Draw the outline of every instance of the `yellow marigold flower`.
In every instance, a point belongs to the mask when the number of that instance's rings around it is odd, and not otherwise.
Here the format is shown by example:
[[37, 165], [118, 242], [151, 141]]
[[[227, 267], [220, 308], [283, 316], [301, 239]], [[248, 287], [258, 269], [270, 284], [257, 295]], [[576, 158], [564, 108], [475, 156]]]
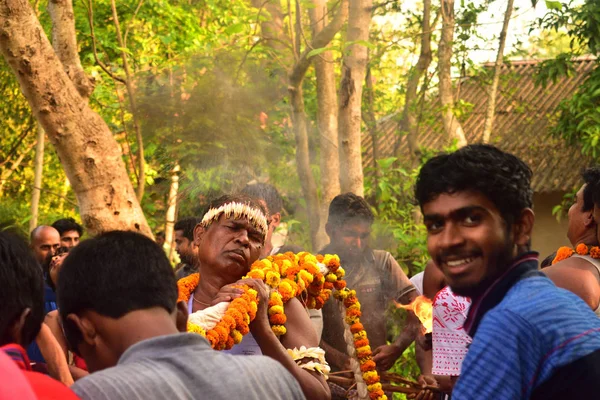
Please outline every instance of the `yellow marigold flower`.
[[281, 262], [280, 269], [280, 273], [283, 275], [285, 275], [287, 270], [292, 266], [292, 264], [289, 259], [285, 259]]
[[314, 278], [314, 277], [312, 274], [305, 270], [300, 270], [298, 273], [298, 279], [304, 281], [305, 285], [306, 285], [312, 282]]
[[358, 302], [355, 303], [347, 307], [347, 311], [359, 311], [361, 310], [360, 303]]
[[269, 308], [268, 313], [270, 316], [276, 314], [284, 314], [284, 307], [282, 306], [277, 305]]
[[358, 340], [367, 338], [367, 335], [365, 330], [358, 332], [354, 334], [353, 335], [354, 340], [356, 341]]
[[315, 267], [316, 269], [316, 265], [318, 262], [317, 258], [313, 255], [307, 252], [304, 258], [304, 263], [312, 263]]
[[335, 273], [337, 277], [341, 279], [342, 278], [345, 276], [345, 270], [341, 267], [337, 269]]
[[271, 327], [271, 328], [273, 332], [276, 336], [281, 336], [285, 334], [286, 334], [286, 330], [285, 326], [281, 325], [275, 325]]
[[325, 278], [327, 282], [333, 283], [334, 282], [337, 280], [337, 275], [333, 273], [328, 273]]
[[233, 339], [233, 340], [235, 343], [236, 344], [240, 343], [244, 337], [237, 329], [232, 329], [230, 334]]
[[305, 262], [303, 265], [307, 272], [314, 275], [318, 273], [319, 272], [319, 268], [317, 267], [316, 263], [310, 262]]
[[266, 268], [272, 268], [272, 264], [270, 260], [267, 258], [262, 260], [264, 265], [265, 265]]
[[280, 281], [280, 274], [274, 271], [270, 271], [266, 273], [265, 282], [268, 285], [274, 288], [275, 288], [279, 285]]
[[260, 269], [255, 269], [253, 270], [252, 270], [246, 275], [250, 278], [260, 280], [264, 280], [265, 275], [263, 271]]
[[374, 383], [376, 384], [368, 385], [367, 388], [369, 392], [372, 392], [378, 390], [382, 390], [382, 386], [381, 383]]

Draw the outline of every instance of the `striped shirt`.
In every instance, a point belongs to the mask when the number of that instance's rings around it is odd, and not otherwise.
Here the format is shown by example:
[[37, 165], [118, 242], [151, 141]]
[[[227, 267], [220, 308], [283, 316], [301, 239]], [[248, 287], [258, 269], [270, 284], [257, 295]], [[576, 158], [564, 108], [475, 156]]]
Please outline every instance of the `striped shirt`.
[[301, 400], [305, 398], [298, 383], [284, 367], [273, 359], [262, 356], [234, 356], [213, 350], [205, 339], [199, 335], [191, 333], [181, 333], [152, 338], [139, 342], [127, 349], [120, 358], [116, 366], [94, 373], [75, 382], [71, 389], [82, 399], [99, 400], [143, 400], [162, 399], [177, 400], [204, 399], [217, 400], [221, 399], [274, 400]]
[[[600, 358], [600, 321], [581, 299], [568, 291], [556, 287], [548, 278], [537, 272], [537, 258], [529, 254], [516, 262], [507, 272], [483, 297], [500, 296], [497, 305], [485, 298], [474, 301], [465, 327], [474, 337], [463, 364], [462, 373], [452, 393], [452, 400], [475, 399], [535, 399], [574, 398], [564, 394], [600, 392], [600, 369], [596, 366]], [[504, 285], [504, 289], [493, 289]]]

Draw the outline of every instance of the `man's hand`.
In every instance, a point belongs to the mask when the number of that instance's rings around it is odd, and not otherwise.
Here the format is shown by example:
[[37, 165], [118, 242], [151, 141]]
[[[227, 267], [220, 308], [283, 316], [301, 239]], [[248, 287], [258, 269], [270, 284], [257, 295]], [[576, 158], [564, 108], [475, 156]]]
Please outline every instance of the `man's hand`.
[[393, 344], [388, 345], [383, 345], [376, 348], [373, 352], [373, 359], [376, 363], [379, 370], [385, 371], [389, 370], [394, 364], [397, 359], [401, 356], [402, 352], [400, 348]]
[[416, 400], [433, 400], [435, 393], [425, 387], [430, 386], [437, 387], [438, 385], [436, 379], [431, 375], [420, 375], [417, 382], [421, 385], [423, 389], [418, 393], [406, 395], [407, 399]]

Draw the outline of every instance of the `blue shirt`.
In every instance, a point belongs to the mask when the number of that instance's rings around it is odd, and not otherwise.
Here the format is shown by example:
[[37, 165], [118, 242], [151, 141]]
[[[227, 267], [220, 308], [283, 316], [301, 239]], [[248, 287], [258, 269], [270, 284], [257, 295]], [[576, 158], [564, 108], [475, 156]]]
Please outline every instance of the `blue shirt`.
[[[48, 313], [57, 309], [56, 295], [52, 288], [45, 283], [44, 284], [44, 315], [48, 314]], [[34, 340], [27, 348], [27, 354], [29, 358], [32, 362], [45, 363], [45, 361], [37, 344]]]
[[[501, 278], [498, 283], [510, 282], [499, 294], [490, 289], [484, 296], [501, 296], [495, 304], [488, 302], [488, 310], [485, 306], [486, 299], [473, 302], [475, 309], [464, 327], [474, 336], [462, 367], [462, 372], [452, 394], [452, 400], [477, 399], [530, 399], [534, 391], [564, 368], [577, 365], [577, 361], [593, 355], [597, 361], [600, 347], [600, 320], [580, 298], [568, 291], [558, 288], [546, 277], [537, 271], [537, 258], [533, 262], [530, 254], [509, 268], [508, 274]], [[600, 368], [595, 368], [582, 380], [567, 380], [563, 385], [580, 385], [597, 386], [600, 379]], [[522, 270], [515, 273], [514, 267], [518, 267]], [[569, 387], [562, 387], [568, 392]]]

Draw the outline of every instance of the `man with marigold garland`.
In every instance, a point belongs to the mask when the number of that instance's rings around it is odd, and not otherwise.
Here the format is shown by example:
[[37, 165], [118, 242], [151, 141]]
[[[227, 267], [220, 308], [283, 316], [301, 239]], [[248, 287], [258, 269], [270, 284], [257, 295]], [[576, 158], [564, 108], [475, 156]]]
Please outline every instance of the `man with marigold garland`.
[[[368, 335], [369, 343], [373, 351], [374, 360], [380, 370], [388, 370], [414, 340], [418, 333], [421, 325], [418, 319], [410, 310], [407, 314], [407, 323], [400, 335], [393, 343], [387, 345], [386, 324], [386, 310], [395, 301], [405, 304], [411, 303], [417, 295], [416, 289], [391, 254], [385, 251], [371, 249], [368, 243], [374, 216], [368, 204], [363, 198], [352, 193], [345, 193], [333, 198], [329, 208], [329, 215], [326, 230], [331, 242], [320, 253], [338, 254], [345, 270], [348, 287], [355, 289], [361, 305], [361, 321]], [[326, 352], [327, 359], [334, 370], [349, 370], [349, 359], [342, 320], [337, 304], [328, 301], [323, 308], [324, 328], [321, 343]]]
[[427, 232], [427, 247], [432, 260], [442, 271], [453, 292], [471, 298], [472, 303], [463, 327], [473, 339], [462, 366], [461, 374], [452, 392], [452, 400], [477, 399], [576, 399], [595, 398], [600, 390], [600, 321], [582, 300], [570, 292], [556, 287], [538, 268], [538, 254], [529, 250], [534, 220], [532, 208], [531, 170], [523, 161], [492, 146], [479, 144], [466, 146], [453, 153], [437, 155], [422, 166], [416, 183], [415, 196], [421, 208]]
[[185, 302], [177, 304], [178, 290], [170, 263], [159, 245], [143, 235], [132, 232], [112, 231], [83, 242], [73, 250], [65, 260], [58, 281], [58, 303], [66, 338], [71, 348], [85, 359], [91, 374], [77, 381], [72, 388], [80, 398], [97, 400], [198, 399], [305, 399], [296, 380], [278, 362], [263, 356], [238, 357], [213, 350], [205, 338], [194, 333], [183, 333], [187, 328], [187, 311]]
[[584, 171], [582, 175], [585, 182], [576, 194], [575, 201], [569, 209], [568, 214], [568, 230], [567, 235], [574, 249], [566, 248], [561, 248], [554, 256], [551, 266], [543, 269], [544, 273], [559, 287], [569, 290], [583, 299], [600, 318], [600, 250], [597, 235], [598, 226], [594, 219], [594, 202], [593, 197], [594, 191], [599, 189], [600, 168], [591, 168]]

